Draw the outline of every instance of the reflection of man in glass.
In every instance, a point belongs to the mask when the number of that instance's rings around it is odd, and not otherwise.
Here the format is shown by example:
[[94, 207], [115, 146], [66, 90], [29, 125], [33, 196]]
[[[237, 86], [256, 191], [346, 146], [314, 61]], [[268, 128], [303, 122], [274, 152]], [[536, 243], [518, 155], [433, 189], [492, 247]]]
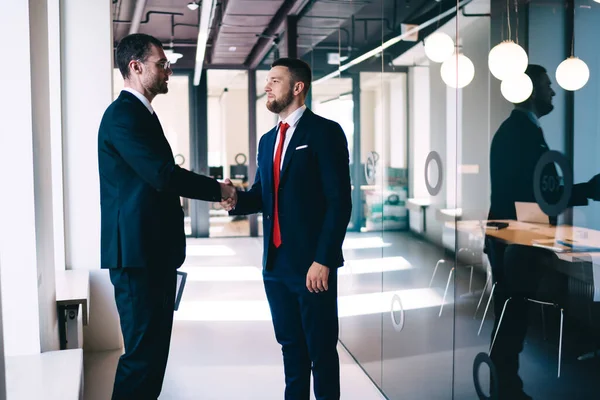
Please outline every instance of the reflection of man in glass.
[[[492, 341], [506, 300], [512, 298], [507, 307], [490, 356], [498, 373], [499, 398], [512, 400], [531, 399], [523, 390], [523, 383], [518, 375], [519, 365], [519, 354], [522, 350], [528, 322], [528, 304], [523, 298], [535, 298], [548, 301], [548, 296], [538, 291], [542, 288], [547, 292], [564, 294], [565, 280], [547, 266], [556, 260], [555, 254], [547, 250], [530, 246], [512, 245], [494, 240], [488, 236], [486, 240], [486, 251], [489, 256], [496, 288], [494, 294], [495, 321]], [[490, 157], [491, 189], [491, 205], [488, 220], [517, 220], [515, 202], [535, 202], [534, 189], [534, 171], [540, 157], [549, 150], [538, 120], [553, 110], [552, 98], [555, 94], [546, 70], [538, 65], [529, 65], [526, 72], [533, 82], [533, 92], [527, 101], [516, 105], [510, 116], [503, 122], [492, 141]], [[573, 186], [569, 206], [586, 205], [589, 197], [597, 200], [598, 175], [590, 181]], [[559, 184], [549, 186], [541, 192], [549, 204], [556, 203], [563, 193], [563, 187]], [[547, 182], [561, 182], [555, 167], [552, 162], [543, 170], [542, 175]], [[550, 218], [550, 224], [556, 224], [556, 218]]]

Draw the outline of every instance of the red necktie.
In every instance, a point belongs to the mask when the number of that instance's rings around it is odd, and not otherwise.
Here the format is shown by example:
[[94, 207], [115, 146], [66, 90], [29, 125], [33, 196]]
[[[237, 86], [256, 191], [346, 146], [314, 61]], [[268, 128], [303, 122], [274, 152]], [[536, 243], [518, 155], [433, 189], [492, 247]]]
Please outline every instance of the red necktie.
[[273, 219], [274, 223], [273, 228], [273, 244], [277, 249], [282, 244], [279, 221], [278, 202], [278, 192], [280, 180], [280, 171], [283, 148], [285, 140], [285, 136], [289, 126], [287, 123], [280, 123], [280, 138], [276, 153], [274, 160], [273, 170], [274, 186], [274, 212]]

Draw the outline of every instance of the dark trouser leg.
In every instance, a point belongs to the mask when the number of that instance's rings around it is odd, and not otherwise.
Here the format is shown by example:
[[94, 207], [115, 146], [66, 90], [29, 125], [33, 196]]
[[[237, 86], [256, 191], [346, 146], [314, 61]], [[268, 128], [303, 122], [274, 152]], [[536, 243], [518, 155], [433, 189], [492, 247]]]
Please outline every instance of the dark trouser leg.
[[285, 400], [308, 400], [310, 396], [310, 378], [311, 364], [302, 325], [299, 300], [297, 295], [292, 291], [287, 283], [279, 279], [264, 279], [265, 289], [271, 312], [276, 338], [282, 348], [286, 386], [285, 395]]
[[546, 251], [528, 246], [510, 245], [502, 252], [502, 246], [496, 245], [492, 251], [494, 255], [491, 259], [494, 279], [497, 283], [494, 299], [495, 317], [494, 332], [496, 331], [506, 300], [511, 298], [504, 312], [504, 316], [492, 352], [490, 356], [497, 369], [500, 398], [507, 398], [523, 391], [523, 383], [518, 374], [519, 366], [519, 355], [522, 351], [528, 325], [530, 303], [524, 299], [529, 298], [536, 298], [536, 293], [548, 263], [552, 262], [550, 254]]
[[305, 334], [312, 366], [315, 396], [317, 400], [340, 400], [340, 371], [337, 347], [339, 329], [338, 324], [337, 293], [337, 270], [332, 270], [329, 279], [329, 288], [327, 292], [315, 293], [309, 292], [305, 285], [298, 287], [303, 329]]
[[[517, 337], [512, 337], [517, 331], [521, 331], [527, 326], [523, 322], [523, 316], [522, 311], [528, 307], [524, 307], [521, 300], [514, 298], [508, 303], [500, 330], [497, 335], [490, 357], [496, 367], [499, 390], [501, 397], [504, 392], [517, 392], [522, 391], [523, 383], [518, 374], [519, 364], [519, 354], [522, 349], [522, 335], [524, 339], [524, 333], [520, 332]], [[493, 279], [496, 284], [494, 295], [494, 327], [492, 331], [491, 342], [493, 342], [504, 307], [506, 301], [511, 297], [506, 278], [505, 259], [506, 245], [492, 240], [487, 240], [487, 248], [492, 268]]]
[[116, 303], [120, 318], [125, 350], [118, 363], [113, 391], [113, 400], [130, 399], [157, 399], [161, 391], [169, 350], [172, 326], [176, 279], [176, 270], [161, 271], [146, 269], [124, 268], [126, 269], [110, 269], [110, 277], [114, 287]]

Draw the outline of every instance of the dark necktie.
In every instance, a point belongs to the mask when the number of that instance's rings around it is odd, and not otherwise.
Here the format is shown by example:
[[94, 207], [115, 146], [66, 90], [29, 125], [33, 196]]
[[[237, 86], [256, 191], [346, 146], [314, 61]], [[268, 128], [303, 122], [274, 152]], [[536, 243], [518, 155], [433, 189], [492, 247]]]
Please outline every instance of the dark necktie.
[[285, 140], [285, 136], [289, 126], [287, 123], [280, 123], [279, 132], [280, 139], [279, 142], [274, 160], [273, 170], [274, 184], [274, 212], [273, 219], [274, 223], [273, 228], [273, 244], [277, 249], [282, 244], [279, 221], [278, 202], [278, 194], [280, 179], [280, 170], [283, 149]]

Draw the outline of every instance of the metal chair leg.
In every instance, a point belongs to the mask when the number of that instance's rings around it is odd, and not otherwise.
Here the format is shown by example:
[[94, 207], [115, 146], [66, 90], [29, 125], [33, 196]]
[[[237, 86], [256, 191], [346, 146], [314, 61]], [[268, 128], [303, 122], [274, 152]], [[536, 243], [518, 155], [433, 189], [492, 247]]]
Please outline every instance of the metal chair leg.
[[445, 261], [444, 259], [440, 259], [436, 264], [429, 285], [430, 288], [432, 284], [436, 274], [438, 267], [441, 263], [445, 263]]
[[504, 304], [503, 308], [498, 325], [494, 334], [494, 337], [490, 347], [489, 354], [491, 356], [495, 342], [497, 338], [498, 332], [500, 329], [505, 312], [508, 304], [512, 297], [506, 300]]
[[480, 299], [477, 306], [473, 319], [476, 319], [477, 314], [479, 309], [481, 305], [485, 294], [490, 282], [491, 278], [489, 276], [485, 283]]
[[472, 264], [470, 267], [470, 274], [469, 289], [468, 293], [470, 296], [473, 292], [472, 291], [472, 283], [473, 279], [474, 267]]
[[558, 365], [558, 378], [560, 378], [561, 374], [561, 369], [562, 353], [563, 333], [564, 314], [564, 310], [561, 308], [560, 334], [559, 340], [559, 344]]
[[496, 283], [493, 283], [492, 287], [484, 313], [480, 326], [478, 333], [478, 337], [480, 335], [483, 325], [485, 322], [487, 314], [490, 304], [492, 300], [496, 285]]
[[452, 276], [455, 269], [455, 267], [453, 267], [450, 271], [448, 278], [448, 279], [444, 294], [440, 310], [438, 318], [439, 317], [441, 317], [447, 294]]

